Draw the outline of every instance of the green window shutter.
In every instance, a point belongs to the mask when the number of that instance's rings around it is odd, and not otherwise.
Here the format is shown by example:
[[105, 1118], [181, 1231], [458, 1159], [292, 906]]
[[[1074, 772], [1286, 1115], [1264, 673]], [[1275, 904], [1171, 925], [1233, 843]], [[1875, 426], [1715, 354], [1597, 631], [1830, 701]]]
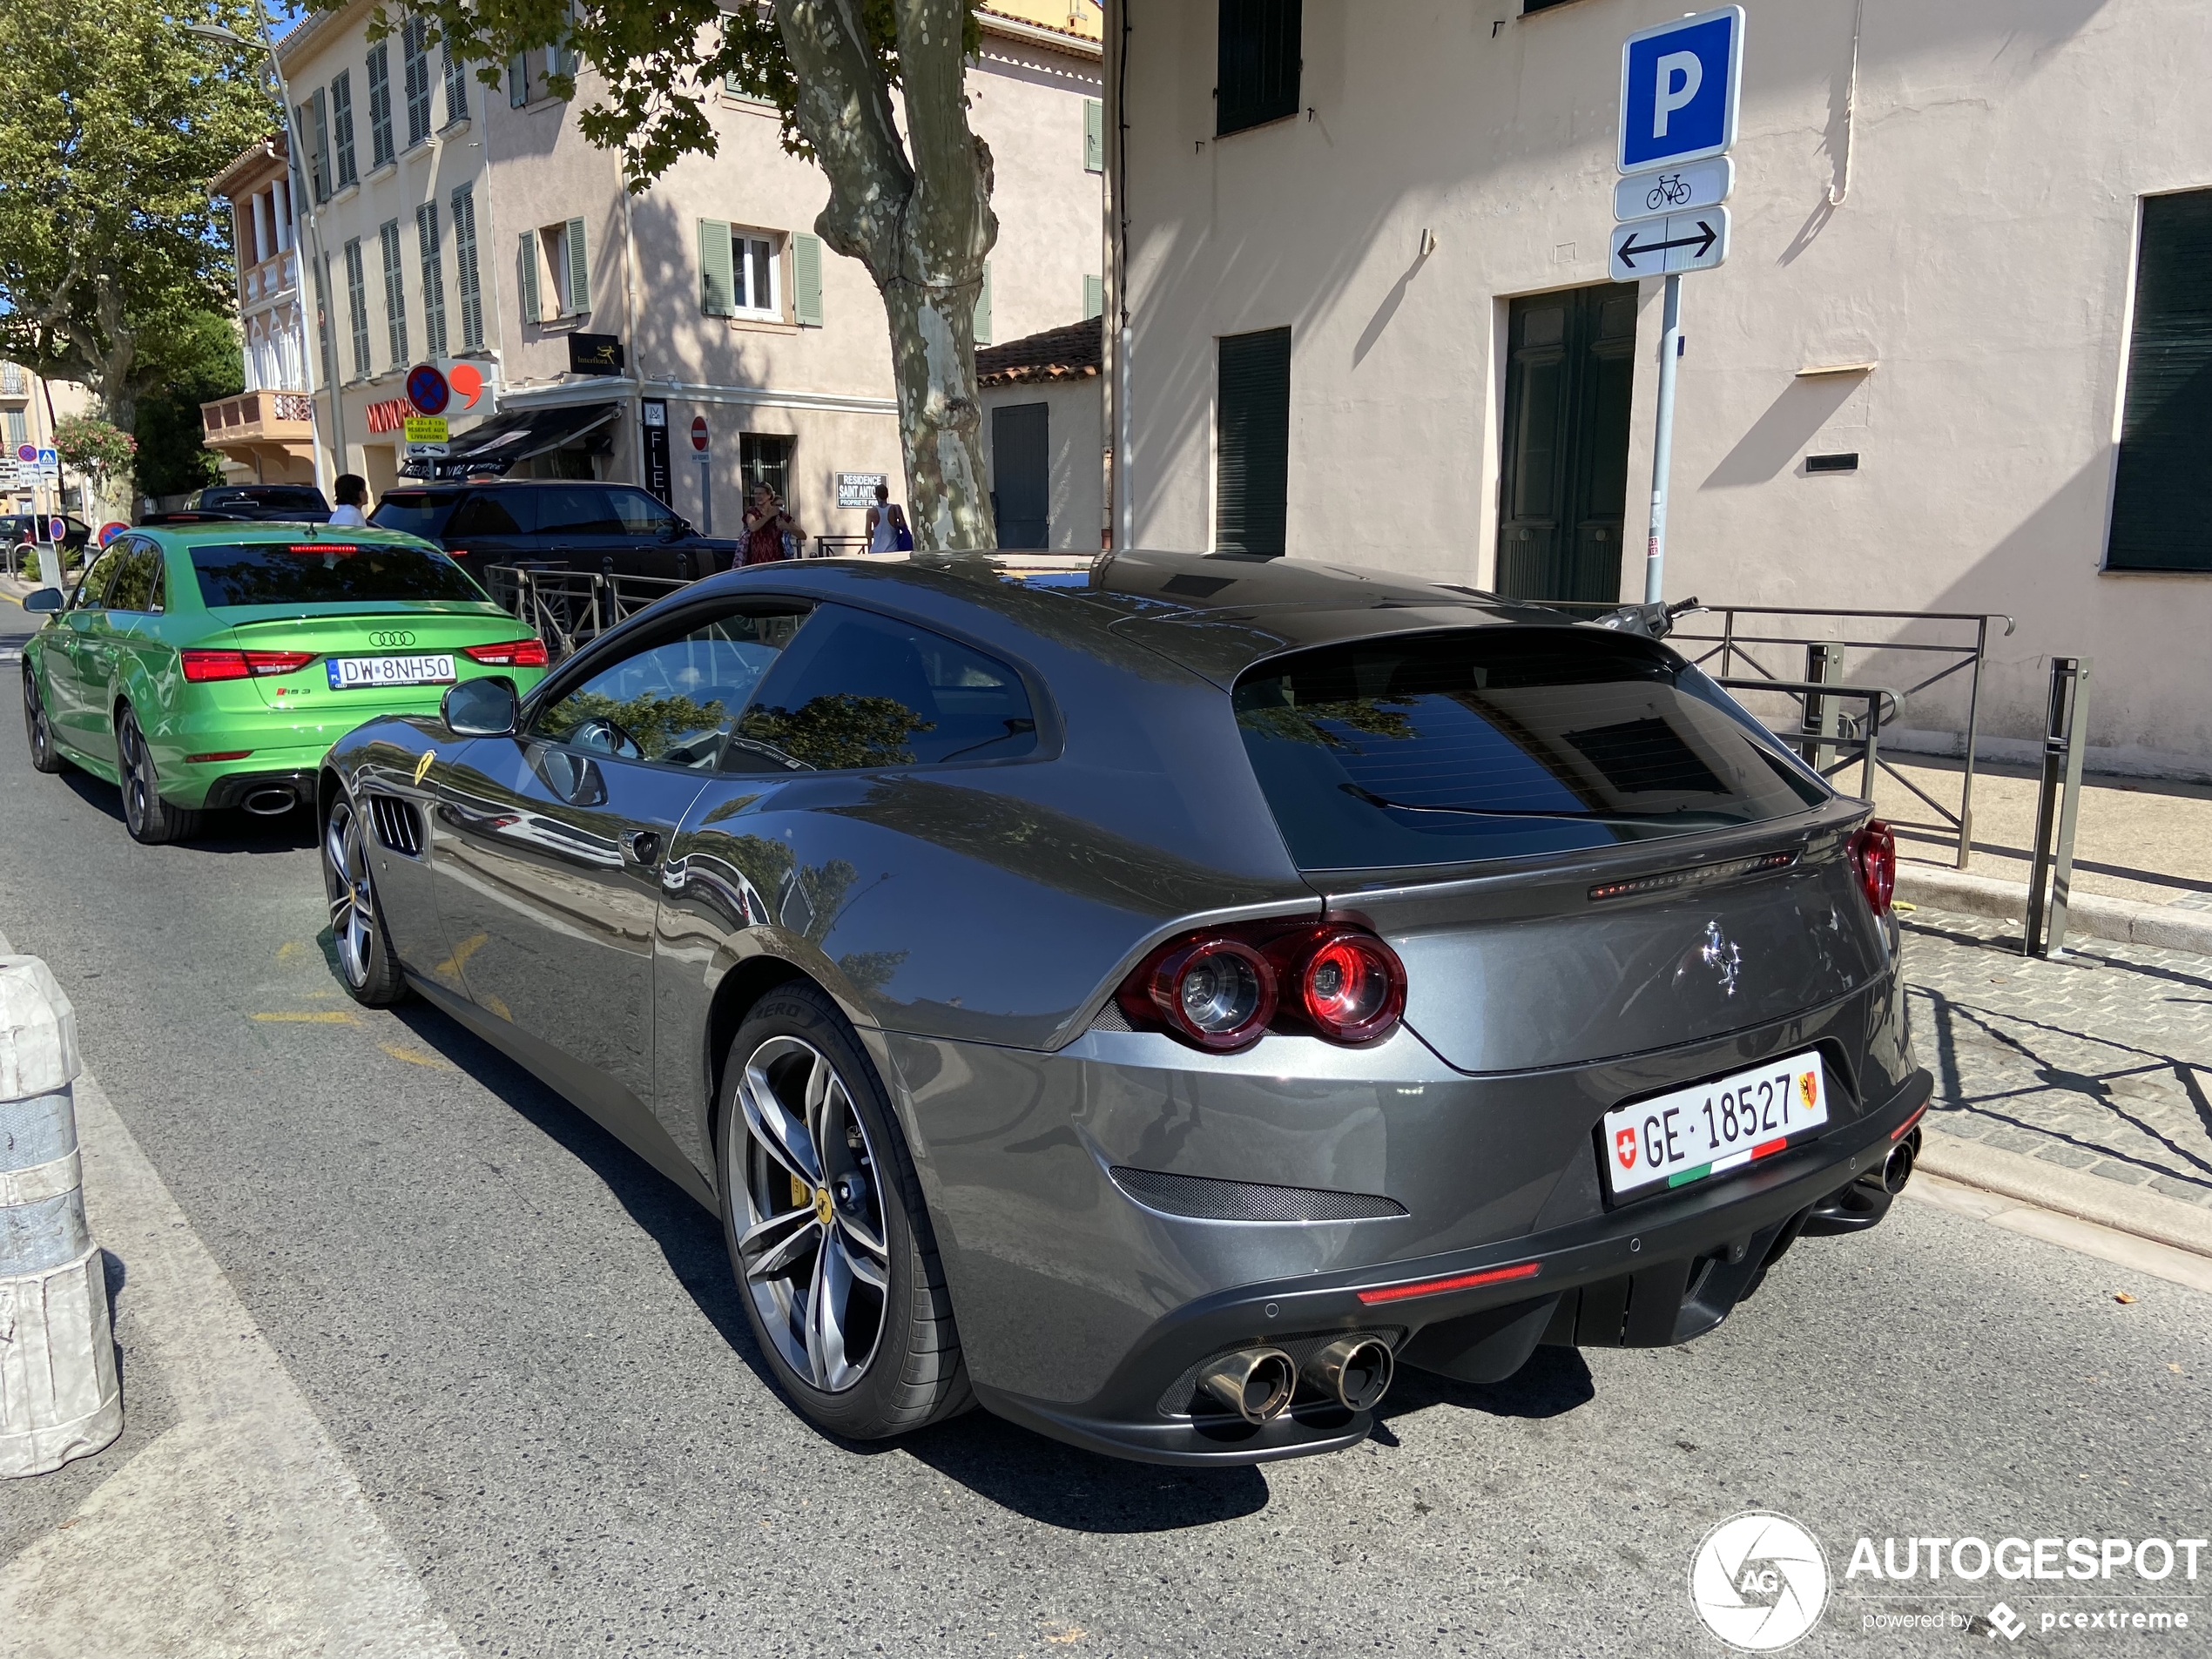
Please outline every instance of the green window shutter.
[[1103, 307], [1103, 280], [1100, 276], [1086, 275], [1083, 279], [1083, 319], [1087, 320], [1102, 316]]
[[536, 232], [527, 231], [520, 233], [518, 252], [519, 290], [523, 318], [525, 321], [536, 322], [543, 320], [539, 282], [539, 260]]
[[582, 218], [572, 218], [567, 221], [568, 287], [569, 311], [578, 314], [588, 312], [591, 307], [585, 223]]
[[731, 232], [728, 222], [711, 219], [698, 220], [698, 251], [701, 276], [700, 307], [703, 315], [729, 316], [733, 304], [733, 279]]
[[1282, 328], [1218, 339], [1215, 547], [1219, 550], [1280, 555], [1285, 551], [1290, 395], [1291, 329]]
[[983, 265], [981, 287], [974, 314], [974, 339], [978, 345], [989, 345], [992, 338], [992, 287], [990, 262], [987, 260]]
[[823, 326], [822, 245], [820, 239], [811, 234], [801, 233], [794, 236], [792, 255], [794, 303], [794, 319], [800, 326], [818, 327]]
[[1084, 165], [1087, 172], [1103, 172], [1105, 165], [1105, 141], [1103, 102], [1096, 99], [1086, 99], [1083, 104], [1084, 123]]
[[2107, 554], [2107, 569], [2134, 570], [2212, 570], [2212, 189], [2144, 197], [2126, 383]]
[[529, 83], [528, 54], [517, 53], [508, 62], [507, 80], [510, 107], [525, 107], [529, 98]]

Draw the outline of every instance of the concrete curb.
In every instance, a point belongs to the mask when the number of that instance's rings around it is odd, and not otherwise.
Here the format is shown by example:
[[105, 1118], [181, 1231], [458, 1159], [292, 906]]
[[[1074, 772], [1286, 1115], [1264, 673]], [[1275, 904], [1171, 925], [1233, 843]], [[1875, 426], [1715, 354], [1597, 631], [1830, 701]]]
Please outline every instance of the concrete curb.
[[1919, 1167], [1939, 1177], [2212, 1259], [2212, 1211], [2106, 1178], [1948, 1135], [1925, 1124]]
[[[2075, 894], [2068, 906], [2068, 933], [2212, 955], [2212, 913], [2089, 894]], [[1917, 906], [2024, 922], [2027, 901], [2027, 884], [1900, 861], [1896, 885], [1896, 895]]]

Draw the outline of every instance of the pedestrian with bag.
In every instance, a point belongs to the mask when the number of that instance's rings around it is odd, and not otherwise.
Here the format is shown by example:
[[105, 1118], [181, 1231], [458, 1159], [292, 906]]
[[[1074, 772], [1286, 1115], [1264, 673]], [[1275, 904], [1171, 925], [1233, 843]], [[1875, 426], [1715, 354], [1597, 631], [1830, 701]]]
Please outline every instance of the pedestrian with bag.
[[868, 551], [873, 554], [897, 551], [913, 551], [913, 537], [901, 506], [890, 502], [887, 483], [878, 482], [874, 489], [876, 504], [868, 509], [867, 523], [868, 536]]
[[784, 509], [775, 491], [765, 482], [755, 483], [745, 520], [747, 540], [742, 561], [746, 566], [796, 557], [798, 546], [803, 543], [803, 530], [794, 517]]

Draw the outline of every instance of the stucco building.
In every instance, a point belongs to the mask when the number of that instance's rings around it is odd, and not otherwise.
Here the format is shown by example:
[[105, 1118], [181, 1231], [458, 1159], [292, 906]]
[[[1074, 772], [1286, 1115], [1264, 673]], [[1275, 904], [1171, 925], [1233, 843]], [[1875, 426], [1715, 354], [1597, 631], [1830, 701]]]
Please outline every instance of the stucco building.
[[[380, 494], [402, 475], [405, 372], [418, 361], [458, 369], [448, 466], [503, 467], [509, 473], [618, 478], [645, 483], [693, 521], [726, 536], [738, 528], [744, 483], [764, 478], [780, 489], [810, 535], [858, 535], [874, 475], [904, 494], [886, 313], [864, 268], [828, 251], [812, 231], [828, 191], [819, 170], [782, 152], [776, 111], [722, 90], [711, 102], [718, 153], [685, 158], [640, 195], [624, 190], [618, 156], [586, 141], [575, 117], [597, 94], [587, 71], [573, 103], [551, 95], [548, 77], [568, 68], [558, 48], [516, 58], [491, 89], [405, 24], [382, 44], [366, 40], [371, 0], [310, 15], [278, 48], [299, 117], [309, 192], [301, 239], [328, 273], [324, 306], [337, 410], [322, 399], [323, 439]], [[977, 320], [981, 337], [1003, 339], [1079, 320], [1103, 304], [1101, 14], [1091, 0], [1007, 0], [982, 12], [983, 47], [968, 76], [972, 124], [994, 151], [999, 235]], [[462, 385], [482, 388], [464, 409]]]
[[17, 452], [26, 446], [41, 450], [53, 448], [56, 421], [90, 410], [92, 401], [84, 388], [71, 381], [48, 380], [15, 362], [0, 362], [0, 513], [81, 514], [86, 509], [82, 479], [71, 473], [44, 474], [35, 462], [23, 462]]
[[244, 152], [209, 185], [210, 193], [230, 203], [245, 388], [239, 395], [201, 405], [205, 443], [222, 457], [225, 482], [313, 483], [317, 478], [300, 282], [303, 268], [287, 135], [279, 130]]
[[[2019, 631], [1993, 643], [1981, 728], [2003, 752], [2040, 732], [2048, 656], [2093, 655], [2092, 764], [2203, 772], [2212, 759], [2212, 11], [2193, 0], [1972, 0], [1933, 8], [1908, 0], [1749, 0], [1729, 261], [1686, 281], [1665, 583], [1669, 597], [1809, 607], [2011, 612]], [[1611, 283], [1607, 265], [1622, 39], [1683, 11], [1651, 0], [1505, 0], [1474, 8], [1325, 0], [1116, 0], [1107, 17], [1118, 276], [1107, 379], [1121, 396], [1117, 538], [1136, 545], [1264, 550], [1393, 568], [1538, 597], [1641, 597], [1662, 285]], [[1904, 711], [1898, 736], [1932, 745], [1962, 725], [1956, 679]]]

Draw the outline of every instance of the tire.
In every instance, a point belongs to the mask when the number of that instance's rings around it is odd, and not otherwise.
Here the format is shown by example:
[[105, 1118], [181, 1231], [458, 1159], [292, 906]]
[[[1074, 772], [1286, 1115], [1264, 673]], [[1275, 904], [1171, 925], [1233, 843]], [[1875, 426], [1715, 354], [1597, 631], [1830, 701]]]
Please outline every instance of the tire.
[[157, 772], [133, 712], [125, 705], [117, 722], [118, 756], [126, 827], [132, 839], [143, 845], [158, 845], [186, 840], [199, 832], [203, 815], [200, 811], [180, 807], [162, 799]]
[[390, 948], [389, 935], [375, 888], [363, 819], [354, 810], [349, 796], [341, 791], [334, 797], [320, 824], [320, 857], [339, 977], [349, 995], [366, 1007], [385, 1008], [404, 1001], [411, 995], [400, 964]]
[[880, 1079], [842, 1014], [819, 988], [798, 981], [772, 990], [752, 1010], [729, 1049], [722, 1093], [717, 1154], [725, 1239], [752, 1334], [784, 1391], [818, 1427], [853, 1440], [884, 1440], [958, 1414], [974, 1406], [943, 1274], [916, 1173]]
[[24, 669], [24, 699], [27, 743], [33, 768], [41, 774], [57, 774], [66, 770], [69, 765], [54, 740], [51, 720], [47, 715], [34, 671], [27, 662]]

